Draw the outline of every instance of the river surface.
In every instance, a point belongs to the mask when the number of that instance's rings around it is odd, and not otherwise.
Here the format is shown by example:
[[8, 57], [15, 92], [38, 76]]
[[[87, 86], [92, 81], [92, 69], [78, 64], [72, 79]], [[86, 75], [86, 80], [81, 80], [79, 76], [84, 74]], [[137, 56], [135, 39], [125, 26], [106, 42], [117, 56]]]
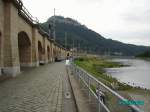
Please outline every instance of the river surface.
[[133, 86], [141, 87], [145, 88], [150, 89], [150, 61], [148, 61], [137, 59], [114, 59], [111, 61], [120, 62], [126, 65], [130, 65], [129, 66], [118, 68], [108, 68], [107, 67], [106, 72], [109, 74], [113, 77], [117, 78], [120, 82], [123, 82]]

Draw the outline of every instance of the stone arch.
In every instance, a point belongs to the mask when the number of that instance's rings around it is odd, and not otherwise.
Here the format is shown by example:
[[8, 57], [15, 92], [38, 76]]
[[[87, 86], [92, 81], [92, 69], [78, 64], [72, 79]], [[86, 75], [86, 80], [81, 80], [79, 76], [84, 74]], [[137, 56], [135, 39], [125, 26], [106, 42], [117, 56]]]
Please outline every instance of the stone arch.
[[42, 60], [43, 50], [42, 45], [40, 41], [38, 41], [38, 54], [39, 62], [42, 63], [43, 59]]
[[55, 47], [53, 50], [54, 61], [57, 61], [57, 52]]
[[53, 61], [53, 47], [51, 42], [50, 45], [50, 61]]
[[2, 62], [1, 54], [2, 56], [1, 50], [2, 52], [2, 45], [1, 34], [2, 36], [1, 32], [0, 30], [0, 77], [2, 73], [1, 72], [2, 63], [1, 60]]
[[61, 49], [59, 49], [59, 54], [61, 57]]
[[48, 62], [50, 59], [50, 48], [51, 47], [47, 46], [47, 56]]
[[[1, 56], [2, 43], [2, 38], [1, 40], [2, 36], [1, 38], [2, 35], [0, 30], [0, 58]], [[0, 61], [1, 61], [1, 60], [0, 59]]]
[[18, 33], [18, 44], [19, 58], [20, 66], [22, 67], [23, 66], [24, 67], [31, 66], [32, 62], [31, 64], [31, 42], [29, 37], [27, 33], [23, 31], [22, 31]]

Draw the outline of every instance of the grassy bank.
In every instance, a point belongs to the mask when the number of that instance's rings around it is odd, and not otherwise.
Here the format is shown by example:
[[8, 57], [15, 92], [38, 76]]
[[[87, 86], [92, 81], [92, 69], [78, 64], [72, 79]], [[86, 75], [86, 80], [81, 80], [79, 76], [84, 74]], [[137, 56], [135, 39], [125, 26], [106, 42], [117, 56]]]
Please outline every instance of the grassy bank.
[[117, 84], [117, 89], [120, 90], [128, 90], [132, 88], [132, 87], [126, 84], [121, 83], [115, 78], [111, 77], [111, 76], [106, 74], [104, 69], [107, 68], [119, 67], [123, 67], [125, 65], [120, 64], [122, 63], [108, 61], [107, 59], [95, 57], [83, 57], [85, 58], [80, 58], [75, 60], [75, 64], [76, 64], [84, 69], [90, 73], [99, 80], [105, 84], [110, 87], [112, 87], [111, 84], [113, 83]]
[[[150, 92], [149, 90], [141, 89], [143, 88], [133, 87], [131, 86], [120, 82], [115, 78], [112, 77], [106, 74], [104, 69], [106, 68], [121, 67], [125, 66], [120, 63], [108, 61], [107, 59], [103, 58], [87, 57], [83, 57], [85, 58], [80, 58], [75, 60], [75, 64], [76, 64], [84, 69], [103, 83], [111, 88], [112, 88], [112, 83], [117, 83], [118, 87], [114, 89], [119, 91], [116, 91], [125, 98], [132, 101], [132, 100], [135, 101], [139, 100], [139, 99], [144, 102], [144, 105], [141, 105], [140, 108], [146, 112], [150, 112], [146, 110], [149, 110], [148, 106], [149, 104]], [[116, 98], [116, 96], [102, 89], [105, 95], [105, 102], [106, 106], [111, 110], [109, 111], [116, 112], [126, 112], [130, 110], [127, 106], [123, 106], [119, 104], [120, 100]], [[92, 85], [90, 85], [92, 90], [96, 93], [96, 85], [94, 84]]]

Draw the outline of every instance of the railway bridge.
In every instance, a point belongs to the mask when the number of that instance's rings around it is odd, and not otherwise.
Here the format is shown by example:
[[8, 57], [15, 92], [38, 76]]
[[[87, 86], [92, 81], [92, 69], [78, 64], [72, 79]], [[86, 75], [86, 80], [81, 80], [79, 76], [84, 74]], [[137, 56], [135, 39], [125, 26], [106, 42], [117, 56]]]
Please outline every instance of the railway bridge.
[[[52, 64], [48, 64], [38, 69], [27, 70], [27, 71], [21, 73], [20, 77], [6, 81], [0, 84], [0, 100], [0, 111], [7, 112], [29, 112], [33, 111], [40, 112], [78, 112], [76, 111], [85, 112], [130, 112], [143, 112], [135, 105], [120, 105], [119, 101], [129, 101], [91, 75], [86, 71], [76, 65], [72, 63], [70, 67], [67, 72], [63, 63], [54, 63]], [[33, 17], [22, 4], [21, 0], [0, 0], [0, 75], [6, 75], [14, 77], [22, 71], [21, 67], [37, 67], [43, 64], [55, 61], [58, 57], [65, 58], [69, 54], [76, 55], [72, 52], [68, 51], [59, 44], [54, 41], [48, 34], [41, 29], [39, 23], [38, 19]], [[82, 53], [77, 55], [83, 55]], [[103, 101], [102, 98], [102, 93], [103, 95]]]
[[40, 28], [38, 19], [33, 17], [24, 6], [22, 2], [19, 0], [0, 0], [0, 75], [5, 74], [9, 75], [14, 77], [15, 76], [20, 73], [21, 69], [21, 67], [37, 67], [41, 64], [40, 63], [44, 64], [46, 63], [53, 62], [58, 56], [65, 57], [67, 52], [65, 48], [64, 48], [53, 40], [49, 35]]

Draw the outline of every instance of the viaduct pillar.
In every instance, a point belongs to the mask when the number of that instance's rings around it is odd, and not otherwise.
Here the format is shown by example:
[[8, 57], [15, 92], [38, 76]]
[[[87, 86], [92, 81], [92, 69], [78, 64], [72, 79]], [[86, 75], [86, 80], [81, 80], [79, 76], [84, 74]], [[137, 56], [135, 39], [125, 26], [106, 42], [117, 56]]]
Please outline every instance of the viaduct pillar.
[[38, 30], [35, 25], [34, 27], [33, 25], [32, 32], [32, 65], [38, 67], [39, 65], [39, 59], [38, 54], [39, 56], [38, 51], [38, 45], [37, 42], [38, 44], [37, 40], [38, 41], [36, 37], [38, 36], [37, 33], [38, 35]]
[[15, 49], [18, 49], [18, 41], [16, 40], [18, 35], [17, 30], [17, 26], [16, 28], [17, 24], [17, 19], [18, 13], [16, 13], [17, 11], [16, 7], [15, 9], [12, 3], [9, 0], [4, 2], [4, 37], [5, 37], [3, 42], [4, 46], [3, 49], [4, 47], [4, 51], [3, 53], [5, 58], [4, 59], [4, 63], [3, 72], [6, 74], [13, 76], [15, 76], [15, 75], [20, 73], [20, 67], [18, 55], [18, 50]]
[[4, 29], [3, 30], [4, 23], [3, 25], [4, 21], [4, 9], [3, 11], [4, 7], [3, 9], [4, 5], [2, 1], [0, 1], [0, 75], [2, 75], [1, 71], [2, 73], [1, 69], [3, 68], [3, 45], [4, 31], [3, 33]]

